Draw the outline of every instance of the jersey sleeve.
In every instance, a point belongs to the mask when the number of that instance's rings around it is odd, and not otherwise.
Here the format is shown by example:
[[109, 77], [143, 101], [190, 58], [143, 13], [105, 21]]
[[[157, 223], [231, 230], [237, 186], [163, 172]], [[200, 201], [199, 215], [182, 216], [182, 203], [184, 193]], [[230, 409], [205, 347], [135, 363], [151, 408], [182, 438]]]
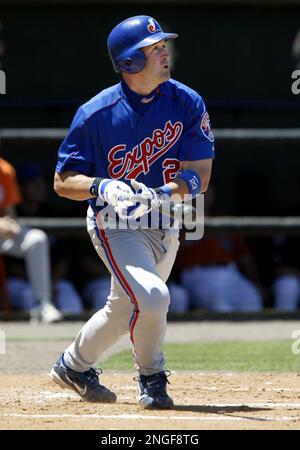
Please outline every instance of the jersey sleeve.
[[58, 151], [58, 161], [56, 167], [56, 171], [59, 173], [69, 170], [77, 171], [88, 176], [93, 175], [94, 169], [94, 158], [93, 143], [90, 130], [83, 109], [79, 108], [73, 120], [68, 133], [61, 145]]
[[181, 142], [179, 154], [179, 161], [189, 161], [214, 158], [214, 136], [211, 128], [209, 116], [203, 99], [198, 95], [192, 98], [193, 99], [186, 112], [187, 119], [184, 126], [184, 130], [181, 138]]

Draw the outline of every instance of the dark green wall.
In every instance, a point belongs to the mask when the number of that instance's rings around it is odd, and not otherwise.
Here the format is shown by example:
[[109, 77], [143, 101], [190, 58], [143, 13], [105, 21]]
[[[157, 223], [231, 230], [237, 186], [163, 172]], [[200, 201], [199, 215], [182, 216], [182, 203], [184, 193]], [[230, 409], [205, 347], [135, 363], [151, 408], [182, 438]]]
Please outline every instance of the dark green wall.
[[[299, 142], [276, 141], [265, 143], [261, 141], [242, 142], [234, 141], [230, 142], [219, 139], [216, 143], [216, 158], [213, 164], [212, 182], [216, 187], [217, 196], [216, 201], [216, 209], [219, 214], [248, 215], [299, 215], [300, 207], [300, 155]], [[27, 140], [18, 142], [3, 140], [0, 155], [17, 165], [29, 161], [40, 161], [48, 176], [49, 186], [49, 198], [62, 215], [70, 215], [85, 214], [86, 207], [80, 202], [76, 202], [60, 198], [53, 192], [53, 178], [57, 157], [57, 152], [60, 141], [51, 141]]]
[[[0, 20], [3, 24], [3, 37], [6, 48], [3, 67], [7, 75], [7, 95], [0, 97], [0, 127], [68, 127], [77, 106], [104, 88], [118, 81], [118, 76], [114, 74], [106, 50], [106, 38], [112, 27], [124, 18], [137, 14], [150, 14], [181, 36], [176, 41], [176, 62], [173, 76], [199, 91], [207, 102], [214, 127], [299, 127], [300, 107], [294, 108], [300, 101], [300, 96], [291, 95], [291, 75], [293, 68], [291, 49], [294, 37], [300, 26], [300, 8], [284, 8], [220, 7], [171, 5], [138, 7], [113, 4], [109, 7], [101, 5], [45, 6], [0, 6]], [[213, 177], [213, 181], [218, 187], [217, 205], [223, 213], [242, 214], [299, 214], [300, 204], [299, 188], [300, 158], [299, 142], [245, 142], [232, 143], [217, 141]], [[1, 154], [13, 162], [39, 159], [49, 172], [50, 190], [59, 142], [4, 142]], [[51, 190], [52, 199], [68, 210], [74, 203], [57, 199]]]
[[173, 30], [178, 32], [180, 36], [176, 43], [177, 56], [174, 77], [194, 87], [207, 99], [294, 99], [290, 92], [292, 66], [291, 55], [291, 46], [296, 32], [300, 27], [300, 8], [259, 8], [188, 6], [179, 5], [173, 8], [169, 5], [151, 7], [148, 3], [141, 8], [134, 6], [84, 6], [80, 5], [66, 6], [1, 6], [0, 13], [6, 50], [4, 61], [4, 68], [7, 74], [7, 99], [87, 99], [103, 88], [118, 80], [117, 76], [113, 74], [106, 50], [106, 38], [111, 28], [122, 19], [135, 14], [144, 13], [153, 15]]

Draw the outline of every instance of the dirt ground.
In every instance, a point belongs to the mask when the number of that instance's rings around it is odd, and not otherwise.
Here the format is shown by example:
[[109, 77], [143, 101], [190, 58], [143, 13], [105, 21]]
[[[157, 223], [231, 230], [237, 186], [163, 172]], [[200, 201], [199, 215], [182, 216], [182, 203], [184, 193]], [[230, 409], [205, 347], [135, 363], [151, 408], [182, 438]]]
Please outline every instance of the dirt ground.
[[[53, 363], [74, 337], [81, 324], [61, 324], [55, 327], [31, 327], [27, 324], [0, 324], [7, 338], [6, 353], [0, 356], [0, 429], [19, 430], [25, 429], [120, 430], [147, 430], [256, 429], [300, 429], [300, 373], [219, 373], [180, 371], [173, 371], [168, 389], [175, 403], [175, 408], [168, 411], [145, 411], [140, 408], [137, 401], [138, 392], [137, 384], [133, 379], [135, 372], [105, 372], [101, 377], [101, 382], [116, 392], [118, 399], [116, 404], [89, 404], [82, 401], [72, 390], [63, 390], [51, 381], [48, 373]], [[170, 324], [166, 342], [180, 342], [212, 340], [289, 339], [293, 330], [300, 328], [299, 322], [289, 323], [277, 323], [263, 324], [199, 324]], [[112, 353], [128, 348], [129, 341], [125, 340], [113, 349]]]
[[248, 374], [173, 372], [169, 391], [175, 402], [175, 409], [167, 411], [147, 411], [140, 409], [137, 403], [137, 383], [133, 380], [134, 372], [122, 373], [110, 372], [102, 376], [101, 381], [117, 393], [118, 399], [116, 404], [92, 404], [84, 402], [72, 391], [59, 389], [46, 374], [26, 374], [0, 375], [0, 429], [45, 429], [61, 429], [84, 430], [88, 429], [105, 430], [182, 430], [221, 429], [300, 429], [300, 377], [296, 374], [276, 374], [264, 373]]

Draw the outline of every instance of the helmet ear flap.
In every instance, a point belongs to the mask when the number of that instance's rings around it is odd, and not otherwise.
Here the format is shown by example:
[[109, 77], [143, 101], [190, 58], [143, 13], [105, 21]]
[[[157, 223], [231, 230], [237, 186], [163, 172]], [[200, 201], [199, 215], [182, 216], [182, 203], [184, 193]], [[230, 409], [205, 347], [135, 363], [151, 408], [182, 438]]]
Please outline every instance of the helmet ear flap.
[[119, 66], [115, 57], [109, 46], [108, 47], [108, 52], [114, 69], [116, 73], [119, 73], [120, 71]]
[[115, 60], [118, 71], [119, 72], [125, 72], [130, 74], [137, 73], [141, 71], [142, 71], [145, 66], [146, 62], [146, 58], [142, 50], [138, 49], [133, 51], [125, 53]]

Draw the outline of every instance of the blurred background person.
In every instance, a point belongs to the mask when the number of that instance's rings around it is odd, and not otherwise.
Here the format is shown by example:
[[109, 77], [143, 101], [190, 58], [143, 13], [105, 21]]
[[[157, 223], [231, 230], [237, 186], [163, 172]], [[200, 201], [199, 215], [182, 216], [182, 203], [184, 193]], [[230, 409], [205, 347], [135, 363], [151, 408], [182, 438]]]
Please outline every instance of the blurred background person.
[[16, 307], [22, 309], [29, 309], [32, 318], [37, 318], [46, 323], [57, 321], [62, 319], [62, 315], [51, 302], [50, 262], [48, 240], [47, 236], [42, 230], [36, 229], [29, 229], [18, 224], [16, 214], [16, 207], [22, 200], [16, 178], [15, 168], [7, 161], [0, 157], [0, 254], [9, 255], [19, 258], [25, 258], [26, 272], [34, 295], [30, 299], [30, 289], [25, 289], [25, 285], [22, 286], [21, 278], [17, 283], [8, 283], [9, 296], [12, 307]]
[[80, 314], [84, 312], [84, 306], [80, 295], [72, 282], [68, 278], [69, 272], [71, 269], [71, 260], [67, 257], [61, 255], [54, 259], [52, 266], [52, 275], [54, 295], [56, 305], [63, 314], [76, 315]]
[[[53, 288], [53, 298], [58, 309], [64, 314], [79, 314], [83, 312], [84, 308], [80, 295], [71, 280], [73, 255], [69, 249], [75, 245], [74, 241], [68, 242], [58, 238], [54, 235], [47, 236], [51, 246], [51, 261], [52, 265], [51, 269]], [[19, 216], [24, 217], [57, 217], [57, 213], [53, 207], [48, 203], [48, 188], [47, 179], [42, 166], [36, 162], [27, 162], [17, 166], [17, 178], [21, 192], [22, 198], [22, 202], [17, 205], [17, 211]], [[62, 248], [64, 248], [64, 257], [62, 254]]]
[[258, 283], [255, 282], [256, 277], [252, 277], [255, 272], [253, 259], [248, 247], [242, 238], [238, 236], [228, 236], [204, 237], [200, 242], [187, 241], [182, 244], [182, 249], [178, 254], [178, 262], [175, 267], [181, 272], [181, 283], [189, 291], [191, 307], [195, 309], [204, 309], [208, 311], [223, 312], [232, 312], [236, 311], [247, 312], [261, 311], [263, 307], [263, 298]]
[[[219, 312], [232, 312], [236, 311], [247, 312], [261, 311], [263, 307], [263, 289], [260, 282], [255, 261], [245, 240], [240, 236], [210, 236], [206, 234], [200, 241], [184, 241], [179, 249], [175, 265], [175, 269], [179, 272], [182, 286], [189, 292], [191, 308]], [[205, 216], [212, 215], [215, 196], [215, 190], [211, 184], [205, 195]]]
[[84, 269], [84, 279], [88, 280], [83, 289], [83, 296], [87, 309], [97, 311], [105, 306], [108, 296], [110, 292], [110, 287], [111, 283], [110, 278], [107, 274], [107, 270], [103, 263], [93, 256], [88, 255], [84, 255], [82, 259], [82, 266]]
[[55, 211], [48, 201], [48, 189], [47, 180], [42, 166], [36, 162], [27, 162], [16, 166], [17, 180], [21, 192], [22, 202], [17, 205], [17, 210], [18, 216], [27, 217], [57, 217], [56, 211]]
[[188, 289], [176, 281], [171, 276], [169, 282], [167, 283], [170, 294], [170, 298], [169, 313], [174, 314], [184, 314], [190, 310], [190, 297]]
[[273, 244], [273, 272], [274, 280], [273, 287], [274, 305], [275, 309], [282, 311], [295, 311], [298, 309], [300, 300], [300, 280], [299, 247], [299, 238], [285, 235], [287, 234], [282, 233], [274, 236], [272, 240]]

